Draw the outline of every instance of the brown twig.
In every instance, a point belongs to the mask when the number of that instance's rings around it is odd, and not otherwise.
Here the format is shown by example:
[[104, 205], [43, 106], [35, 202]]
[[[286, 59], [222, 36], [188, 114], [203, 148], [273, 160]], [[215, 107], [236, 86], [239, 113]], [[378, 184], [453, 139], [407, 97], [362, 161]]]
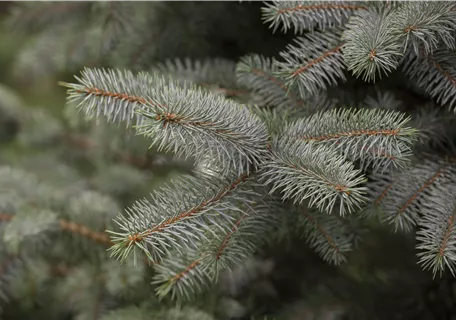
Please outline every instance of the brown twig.
[[249, 177], [245, 174], [243, 174], [230, 185], [219, 192], [213, 197], [192, 208], [164, 221], [145, 231], [131, 235], [129, 237], [129, 241], [126, 245], [130, 245], [134, 243], [141, 242], [145, 238], [149, 237], [154, 233], [161, 232], [168, 227], [187, 218], [191, 217], [199, 213], [205, 208], [210, 205], [220, 200], [236, 188], [240, 184], [245, 181]]

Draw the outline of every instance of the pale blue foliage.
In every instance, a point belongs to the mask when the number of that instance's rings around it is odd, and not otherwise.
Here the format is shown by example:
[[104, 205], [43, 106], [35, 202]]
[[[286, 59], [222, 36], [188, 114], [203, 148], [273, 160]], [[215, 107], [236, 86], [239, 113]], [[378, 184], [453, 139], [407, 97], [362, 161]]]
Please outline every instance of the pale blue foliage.
[[340, 28], [324, 32], [317, 32], [296, 38], [294, 43], [287, 46], [286, 50], [280, 53], [282, 60], [277, 63], [279, 71], [277, 73], [281, 78], [285, 79], [288, 87], [296, 87], [302, 97], [307, 97], [318, 94], [321, 90], [325, 90], [330, 86], [336, 85], [339, 80], [344, 81], [345, 77], [344, 73], [345, 65], [341, 50], [342, 49], [341, 32]]
[[265, 183], [273, 186], [271, 192], [278, 189], [282, 194], [284, 200], [289, 199], [300, 205], [304, 200], [309, 199], [309, 205], [330, 214], [336, 205], [340, 215], [353, 212], [365, 201], [365, 188], [361, 185], [366, 181], [360, 170], [355, 169], [353, 164], [347, 161], [334, 150], [327, 146], [310, 143], [303, 143], [292, 138], [284, 138], [274, 143], [270, 160], [265, 163], [262, 178]]
[[297, 141], [329, 145], [352, 161], [361, 160], [361, 167], [372, 166], [375, 171], [393, 168], [405, 168], [411, 157], [411, 145], [414, 140], [415, 130], [408, 126], [411, 118], [400, 112], [378, 109], [334, 109], [326, 112], [320, 112], [291, 124], [284, 133]]
[[389, 10], [380, 9], [376, 10], [362, 11], [352, 18], [342, 36], [344, 42], [343, 51], [344, 60], [348, 70], [352, 72], [356, 77], [362, 77], [363, 80], [375, 82], [377, 79], [389, 74], [397, 68], [401, 60], [403, 54], [400, 42], [398, 37], [391, 33], [392, 23]]
[[437, 186], [423, 204], [421, 210], [422, 217], [417, 221], [420, 228], [417, 232], [417, 243], [416, 248], [420, 251], [418, 254], [419, 262], [425, 270], [432, 270], [434, 276], [438, 273], [442, 274], [447, 268], [454, 277], [456, 273], [456, 185], [453, 180], [453, 183]]
[[366, 7], [355, 2], [342, 1], [276, 1], [266, 3], [262, 10], [264, 23], [268, 24], [272, 28], [274, 32], [281, 26], [284, 33], [293, 28], [295, 33], [301, 34], [309, 30], [329, 28], [342, 25], [347, 22], [353, 12], [359, 10], [364, 10]]
[[424, 54], [417, 55], [410, 51], [403, 65], [403, 69], [408, 78], [433, 97], [440, 105], [456, 112], [456, 89], [455, 85], [456, 81], [456, 56], [455, 52], [444, 49], [437, 49], [431, 54]]

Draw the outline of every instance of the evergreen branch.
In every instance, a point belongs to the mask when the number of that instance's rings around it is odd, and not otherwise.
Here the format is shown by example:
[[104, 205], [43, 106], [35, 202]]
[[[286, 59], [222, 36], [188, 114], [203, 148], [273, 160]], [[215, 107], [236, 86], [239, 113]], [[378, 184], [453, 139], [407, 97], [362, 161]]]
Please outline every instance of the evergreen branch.
[[352, 250], [352, 240], [354, 234], [350, 232], [345, 223], [341, 220], [340, 216], [323, 213], [311, 209], [301, 208], [298, 214], [298, 222], [297, 229], [302, 233], [310, 247], [318, 253], [324, 260], [337, 265], [345, 262], [347, 258], [346, 254]]
[[352, 212], [355, 207], [359, 207], [365, 200], [364, 193], [366, 188], [359, 186], [366, 180], [359, 170], [354, 169], [353, 164], [348, 162], [334, 150], [324, 145], [319, 145], [308, 143], [297, 142], [293, 139], [284, 138], [275, 142], [270, 159], [265, 163], [262, 178], [266, 184], [272, 184], [272, 192], [278, 189], [283, 193], [283, 199], [293, 199], [294, 203], [302, 203], [305, 199], [309, 199], [309, 205], [329, 214], [338, 200], [340, 215], [344, 215], [345, 211]]
[[417, 141], [417, 147], [421, 149], [422, 148], [437, 147], [438, 149], [445, 150], [445, 143], [450, 140], [450, 135], [447, 130], [448, 126], [451, 126], [451, 115], [447, 111], [437, 107], [434, 103], [430, 103], [419, 109], [412, 115], [412, 126], [418, 130]]
[[345, 43], [343, 49], [344, 59], [348, 69], [357, 77], [361, 77], [366, 81], [375, 81], [377, 77], [381, 78], [395, 70], [399, 64], [402, 55], [400, 43], [397, 36], [391, 34], [392, 25], [388, 10], [362, 11], [352, 18], [347, 26], [347, 30], [342, 34], [342, 39]]
[[340, 38], [341, 30], [334, 30], [323, 33], [317, 32], [300, 37], [296, 39], [294, 44], [287, 46], [286, 51], [280, 52], [281, 58], [285, 61], [277, 63], [279, 70], [278, 75], [286, 80], [286, 84], [290, 87], [297, 86], [301, 96], [305, 97], [319, 93], [322, 89], [326, 90], [327, 86], [336, 85], [339, 78], [345, 81], [344, 71], [345, 67], [341, 52], [342, 44]]
[[434, 98], [440, 104], [456, 112], [456, 55], [454, 52], [438, 49], [432, 54], [425, 54], [418, 56], [410, 52], [402, 67], [407, 76]]
[[[209, 233], [208, 238], [198, 245], [197, 251], [192, 251], [191, 258], [183, 257], [170, 257], [155, 268], [157, 272], [154, 278], [154, 283], [160, 285], [156, 292], [162, 297], [170, 292], [172, 297], [179, 300], [188, 299], [194, 294], [202, 291], [217, 281], [221, 270], [231, 271], [248, 261], [262, 244], [268, 240], [278, 220], [276, 213], [266, 210], [271, 208], [267, 205], [261, 208], [255, 207], [255, 212], [242, 212], [238, 214], [236, 220], [231, 224], [231, 228], [226, 229], [221, 232], [215, 229]], [[175, 265], [176, 258], [179, 264], [182, 260], [182, 264]]]
[[380, 218], [382, 212], [381, 207], [385, 198], [393, 186], [392, 178], [390, 173], [380, 172], [375, 172], [368, 177], [368, 182], [367, 186], [368, 192], [368, 199], [367, 204], [362, 211], [362, 215], [367, 218]]
[[202, 252], [202, 263], [206, 269], [213, 277], [216, 282], [218, 278], [220, 271], [224, 270], [231, 271], [236, 267], [243, 265], [246, 261], [250, 260], [260, 247], [269, 240], [274, 229], [276, 229], [279, 220], [272, 201], [267, 201], [263, 204], [257, 205], [249, 212], [246, 210], [242, 213], [238, 214], [236, 219], [231, 228], [222, 233], [215, 231], [214, 234], [209, 236], [208, 240], [203, 242], [199, 247], [199, 251]]
[[312, 31], [316, 28], [321, 29], [329, 28], [343, 25], [354, 11], [365, 10], [365, 6], [355, 4], [350, 2], [330, 1], [272, 1], [272, 3], [266, 3], [262, 10], [264, 23], [268, 23], [275, 33], [281, 24], [284, 33], [293, 28], [295, 32], [301, 34], [308, 30]]
[[325, 112], [320, 112], [296, 122], [288, 127], [285, 132], [290, 138], [307, 143], [327, 144], [352, 160], [361, 160], [362, 165], [373, 165], [375, 170], [380, 168], [384, 170], [392, 166], [403, 168], [407, 163], [411, 155], [411, 146], [414, 140], [415, 130], [406, 126], [411, 120], [402, 113], [393, 111], [377, 109], [335, 109]]
[[244, 171], [257, 166], [261, 158], [266, 152], [267, 133], [264, 124], [246, 108], [224, 98], [199, 91], [178, 89], [170, 86], [168, 91], [166, 88], [160, 97], [170, 101], [170, 109], [165, 112], [146, 110], [139, 111], [145, 120], [141, 125], [137, 127], [138, 133], [154, 139], [152, 144], [158, 144], [159, 149], [171, 150], [179, 156], [186, 158], [191, 156], [200, 161], [209, 158], [220, 166], [220, 170], [225, 173], [235, 169], [239, 174]]
[[216, 260], [220, 260], [226, 249], [228, 244], [234, 233], [236, 233], [239, 229], [240, 224], [242, 223], [246, 216], [245, 212], [235, 223], [231, 230], [224, 236], [222, 242], [218, 248], [216, 254]]
[[456, 190], [454, 183], [449, 185], [437, 187], [428, 199], [423, 203], [422, 216], [418, 223], [420, 228], [417, 232], [417, 243], [416, 248], [420, 251], [417, 256], [419, 257], [419, 262], [425, 270], [432, 270], [434, 277], [439, 271], [441, 276], [447, 267], [454, 277], [455, 273], [456, 257], [456, 195], [453, 191], [448, 192], [448, 190]]
[[85, 69], [83, 78], [78, 80], [83, 84], [64, 84], [69, 87], [69, 101], [80, 101], [79, 106], [84, 108], [87, 113], [107, 116], [108, 120], [125, 120], [129, 122], [136, 114], [137, 120], [137, 132], [153, 139], [152, 145], [157, 144], [159, 149], [171, 150], [181, 157], [193, 157], [200, 161], [208, 157], [218, 162], [225, 173], [234, 168], [241, 172], [252, 166], [256, 166], [265, 151], [267, 138], [265, 126], [245, 107], [213, 94], [202, 92], [191, 86], [183, 87], [170, 79], [161, 78], [157, 75], [139, 74], [135, 77], [132, 73], [109, 70], [105, 71]]
[[304, 100], [300, 97], [299, 93], [285, 84], [283, 80], [279, 79], [274, 75], [279, 71], [278, 62], [273, 58], [266, 58], [256, 54], [253, 54], [242, 57], [238, 63], [236, 69], [237, 80], [239, 84], [251, 90], [262, 99], [258, 102], [265, 105], [272, 105], [282, 108], [296, 106], [302, 107], [305, 103]]
[[411, 46], [417, 56], [422, 47], [426, 54], [431, 53], [438, 48], [439, 44], [443, 43], [447, 49], [456, 50], [456, 44], [454, 31], [456, 28], [456, 13], [454, 3], [443, 1], [422, 1], [418, 2], [406, 2], [395, 11], [391, 16], [392, 22], [391, 28], [396, 29], [394, 33], [399, 35], [405, 42], [404, 50]]
[[384, 214], [383, 221], [394, 225], [395, 230], [402, 229], [400, 230], [409, 231], [415, 226], [423, 207], [423, 203], [427, 201], [429, 197], [429, 193], [437, 186], [443, 185], [448, 182], [455, 173], [454, 164], [448, 161], [436, 159], [435, 161], [427, 160], [423, 164], [419, 164], [409, 170], [398, 175], [388, 190], [386, 196], [382, 197], [383, 202], [382, 207]]
[[[136, 75], [129, 71], [92, 69], [86, 68], [81, 73], [81, 77], [75, 77], [79, 84], [74, 84], [62, 82], [59, 84], [68, 88], [68, 103], [77, 103], [77, 108], [83, 109], [87, 117], [96, 117], [105, 116], [109, 122], [113, 122], [126, 121], [129, 126], [134, 117], [137, 125], [141, 122], [139, 115], [135, 114], [135, 110], [139, 108], [144, 108], [147, 103], [152, 103], [149, 97], [154, 95], [153, 88], [158, 85], [155, 81], [159, 80], [145, 73], [139, 73]], [[157, 108], [167, 108], [158, 104]]]
[[235, 199], [249, 207], [251, 191], [243, 190], [243, 185], [248, 181], [248, 176], [244, 174], [228, 182], [214, 177], [187, 177], [175, 182], [173, 187], [167, 187], [161, 191], [151, 194], [151, 202], [146, 200], [138, 201], [130, 208], [126, 210], [128, 216], [119, 216], [116, 221], [123, 232], [116, 232], [110, 231], [114, 245], [111, 249], [113, 255], [123, 260], [136, 248], [144, 252], [151, 261], [158, 262], [169, 250], [192, 246], [193, 241], [204, 237], [203, 231], [213, 224], [223, 228], [217, 220], [219, 218], [232, 219], [229, 213], [243, 210], [230, 202]]
[[191, 300], [191, 298], [197, 294], [202, 292], [207, 285], [211, 283], [211, 277], [204, 268], [201, 263], [201, 258], [195, 258], [199, 255], [195, 252], [191, 252], [184, 256], [174, 256], [164, 260], [161, 264], [155, 266], [156, 273], [152, 282], [152, 284], [158, 285], [156, 292], [160, 299], [171, 293], [171, 299], [186, 300]]

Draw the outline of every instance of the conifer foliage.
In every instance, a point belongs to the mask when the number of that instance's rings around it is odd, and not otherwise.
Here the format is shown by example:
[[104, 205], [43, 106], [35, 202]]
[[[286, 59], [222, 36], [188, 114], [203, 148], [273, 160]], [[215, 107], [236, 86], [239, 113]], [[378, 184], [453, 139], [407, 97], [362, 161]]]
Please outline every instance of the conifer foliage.
[[[69, 110], [77, 110], [87, 118], [127, 127], [155, 149], [192, 161], [195, 165], [194, 172], [171, 181], [164, 187], [120, 210], [107, 200], [99, 213], [107, 232], [82, 229], [65, 219], [46, 211], [35, 213], [32, 224], [14, 201], [16, 215], [0, 217], [5, 223], [3, 241], [20, 253], [20, 243], [37, 239], [60, 228], [83, 235], [105, 245], [117, 264], [133, 269], [153, 268], [152, 285], [159, 298], [185, 302], [210, 290], [224, 272], [235, 272], [281, 234], [289, 232], [304, 238], [312, 250], [329, 264], [339, 265], [350, 259], [350, 252], [358, 248], [358, 231], [378, 219], [394, 232], [416, 232], [417, 264], [439, 276], [448, 269], [454, 275], [456, 260], [456, 163], [453, 145], [456, 137], [451, 120], [433, 121], [439, 116], [449, 120], [456, 111], [456, 37], [456, 4], [449, 2], [355, 2], [273, 1], [263, 4], [262, 19], [272, 32], [293, 32], [296, 38], [275, 58], [250, 53], [234, 62], [217, 59], [208, 62], [171, 60], [138, 72], [118, 69], [115, 64], [107, 68], [86, 67], [72, 82], [59, 83], [67, 89]], [[433, 108], [416, 110], [391, 99], [384, 88], [385, 80], [400, 77], [410, 90], [429, 97]], [[358, 80], [379, 92], [376, 96], [366, 95], [359, 103], [349, 85]], [[18, 172], [4, 169], [0, 173], [1, 187], [10, 190], [21, 179]], [[19, 198], [47, 199], [47, 188], [30, 186], [18, 193]]]

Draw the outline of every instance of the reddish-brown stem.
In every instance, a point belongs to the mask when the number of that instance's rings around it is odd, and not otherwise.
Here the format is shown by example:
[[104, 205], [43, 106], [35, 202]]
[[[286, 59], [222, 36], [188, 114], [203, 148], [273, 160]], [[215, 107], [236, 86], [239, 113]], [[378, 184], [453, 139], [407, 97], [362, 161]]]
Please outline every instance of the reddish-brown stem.
[[199, 259], [193, 262], [188, 266], [181, 272], [177, 274], [172, 278], [172, 282], [175, 282], [179, 280], [185, 276], [192, 270], [194, 269], [200, 264], [201, 260]]
[[321, 226], [315, 218], [306, 212], [304, 211], [302, 211], [302, 213], [319, 231], [324, 237], [331, 248], [333, 248], [338, 254], [340, 251], [339, 247], [335, 244], [335, 242], [331, 236], [328, 233], [323, 226]]
[[229, 186], [223, 189], [213, 197], [203, 202], [189, 210], [181, 213], [160, 223], [149, 229], [143, 232], [135, 234], [129, 236], [129, 242], [127, 245], [141, 241], [145, 238], [157, 232], [162, 232], [166, 228], [172, 225], [185, 219], [193, 216], [197, 214], [202, 211], [206, 207], [218, 201], [235, 189], [238, 185], [246, 180], [248, 176], [244, 174], [237, 179]]
[[328, 57], [339, 52], [343, 46], [344, 45], [340, 45], [335, 48], [325, 52], [320, 56], [308, 62], [306, 65], [302, 66], [292, 73], [292, 77], [295, 77], [302, 73], [306, 72], [307, 70], [311, 68], [315, 65], [321, 62]]
[[141, 97], [136, 96], [132, 96], [125, 93], [121, 93], [106, 91], [101, 89], [95, 88], [85, 88], [82, 90], [76, 90], [76, 92], [81, 93], [98, 96], [109, 97], [116, 99], [122, 100], [126, 100], [133, 103], [148, 104], [150, 104], [158, 107], [166, 110], [166, 106], [160, 105], [158, 105], [149, 100], [147, 100]]
[[380, 206], [381, 201], [385, 198], [388, 192], [392, 187], [392, 184], [389, 184], [380, 194], [376, 199], [374, 203], [378, 206], [379, 204]]
[[[342, 192], [348, 195], [352, 194], [351, 193], [348, 189], [348, 187], [343, 185], [338, 184], [334, 184], [332, 183], [328, 180], [321, 176], [318, 176], [320, 179], [325, 180], [327, 184], [336, 190], [340, 192]], [[302, 169], [293, 164], [290, 164], [290, 166], [294, 169], [301, 171]]]
[[453, 86], [456, 86], [456, 78], [452, 77], [450, 73], [443, 69], [439, 63], [438, 63], [433, 59], [429, 59], [433, 64], [438, 71], [446, 78], [451, 82]]
[[[115, 99], [124, 100], [128, 101], [132, 103], [149, 104], [158, 107], [163, 110], [167, 109], [167, 106], [157, 104], [150, 100], [147, 100], [141, 97], [128, 95], [129, 94], [123, 93], [111, 92], [96, 88], [85, 88], [82, 90], [76, 90], [76, 92], [85, 94], [98, 96], [109, 97]], [[164, 110], [163, 114], [157, 114], [155, 118], [158, 121], [163, 121], [163, 127], [166, 128], [169, 123], [182, 123], [189, 126], [214, 126], [215, 124], [211, 122], [207, 122], [187, 121], [184, 117], [176, 115], [175, 113], [165, 112]], [[214, 130], [219, 133], [231, 133], [230, 131], [221, 129]]]
[[216, 260], [219, 260], [221, 257], [228, 244], [228, 243], [232, 236], [238, 229], [240, 225], [244, 218], [245, 218], [246, 214], [245, 213], [242, 217], [237, 220], [235, 224], [232, 228], [226, 235], [223, 240], [216, 254]]
[[448, 220], [448, 225], [445, 233], [439, 248], [439, 253], [440, 257], [443, 257], [445, 253], [445, 250], [451, 237], [451, 234], [453, 230], [456, 220], [456, 209]]
[[403, 214], [407, 208], [411, 205], [422, 192], [428, 188], [444, 173], [448, 166], [446, 166], [438, 171], [434, 174], [427, 180], [424, 183], [417, 191], [413, 193], [413, 195], [409, 198], [407, 200], [399, 209], [397, 213], [399, 215]]

